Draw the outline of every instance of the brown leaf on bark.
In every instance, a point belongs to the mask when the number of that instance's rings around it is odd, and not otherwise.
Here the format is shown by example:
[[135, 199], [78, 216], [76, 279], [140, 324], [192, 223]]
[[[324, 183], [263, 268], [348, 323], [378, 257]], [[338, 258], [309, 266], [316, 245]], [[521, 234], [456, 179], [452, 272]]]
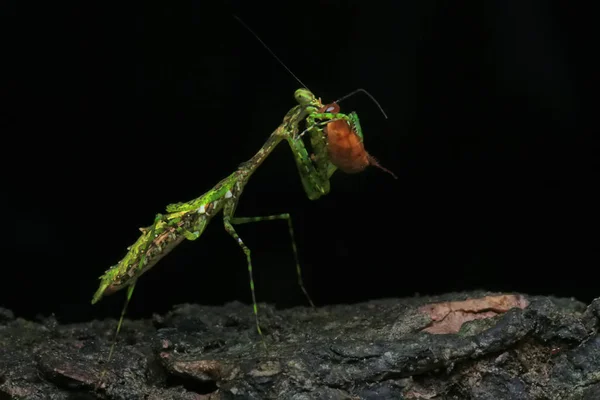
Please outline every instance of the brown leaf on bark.
[[465, 322], [478, 319], [490, 318], [516, 307], [523, 309], [528, 306], [529, 302], [526, 298], [520, 295], [501, 295], [497, 296], [490, 296], [462, 301], [455, 301], [430, 304], [420, 307], [419, 311], [428, 314], [433, 321], [428, 327], [423, 329], [423, 331], [434, 334], [438, 334], [457, 333]]

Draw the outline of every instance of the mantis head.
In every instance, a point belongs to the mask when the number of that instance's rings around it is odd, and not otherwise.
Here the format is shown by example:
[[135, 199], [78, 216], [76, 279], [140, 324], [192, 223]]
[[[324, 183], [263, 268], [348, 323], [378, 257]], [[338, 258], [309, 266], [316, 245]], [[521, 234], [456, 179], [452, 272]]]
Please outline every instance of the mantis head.
[[321, 103], [308, 89], [301, 88], [295, 91], [294, 96], [297, 102], [303, 107], [313, 106], [314, 107], [320, 107]]

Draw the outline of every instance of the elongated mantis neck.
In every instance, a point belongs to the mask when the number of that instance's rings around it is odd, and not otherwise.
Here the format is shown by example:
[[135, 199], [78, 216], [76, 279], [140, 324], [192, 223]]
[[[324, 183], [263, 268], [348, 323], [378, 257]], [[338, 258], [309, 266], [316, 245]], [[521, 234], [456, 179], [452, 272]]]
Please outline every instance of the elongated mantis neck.
[[298, 132], [297, 122], [292, 124], [291, 121], [297, 121], [304, 116], [305, 111], [300, 106], [296, 106], [289, 111], [283, 121], [273, 133], [269, 137], [262, 147], [258, 150], [254, 156], [247, 161], [241, 164], [238, 169], [238, 173], [242, 175], [246, 182], [271, 153], [283, 139], [287, 139], [289, 143], [296, 140], [295, 136]]
[[239, 166], [238, 173], [242, 174], [245, 180], [248, 180], [251, 176], [284, 138], [283, 136], [276, 134], [281, 128], [280, 126], [267, 140], [254, 156], [247, 161], [243, 163]]

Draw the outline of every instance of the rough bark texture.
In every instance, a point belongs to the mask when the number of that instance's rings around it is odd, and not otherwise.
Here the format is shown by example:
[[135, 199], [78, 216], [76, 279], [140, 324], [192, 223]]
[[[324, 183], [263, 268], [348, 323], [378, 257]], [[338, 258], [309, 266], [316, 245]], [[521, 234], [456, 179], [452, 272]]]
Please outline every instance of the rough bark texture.
[[[291, 399], [295, 400], [320, 399], [559, 399], [600, 400], [600, 298], [588, 305], [569, 299], [474, 292], [432, 297], [380, 300], [361, 304], [332, 306], [315, 309], [298, 308], [280, 311], [261, 305], [261, 322], [268, 346], [267, 353], [256, 331], [251, 308], [236, 302], [223, 307], [179, 306], [166, 316], [156, 316], [151, 320], [125, 321], [112, 362], [107, 365], [97, 361], [108, 354], [116, 322], [112, 320], [62, 325], [51, 318], [37, 323], [16, 318], [7, 310], [0, 310], [0, 399]], [[108, 370], [100, 387], [95, 387], [105, 366]]]

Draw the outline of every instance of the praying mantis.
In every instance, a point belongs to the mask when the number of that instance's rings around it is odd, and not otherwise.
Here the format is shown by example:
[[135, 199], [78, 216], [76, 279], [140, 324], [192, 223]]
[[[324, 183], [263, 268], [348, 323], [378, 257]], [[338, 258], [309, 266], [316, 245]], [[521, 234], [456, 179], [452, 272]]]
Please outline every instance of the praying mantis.
[[[285, 116], [282, 122], [253, 157], [239, 165], [237, 169], [199, 197], [190, 201], [167, 205], [165, 214], [157, 214], [151, 226], [139, 229], [142, 234], [134, 244], [128, 247], [126, 255], [100, 277], [100, 284], [92, 299], [93, 305], [106, 296], [126, 288], [126, 298], [108, 357], [110, 362], [124, 317], [138, 279], [184, 240], [198, 240], [211, 220], [222, 212], [223, 227], [238, 244], [246, 257], [256, 326], [259, 335], [263, 338], [259, 320], [254, 284], [251, 252], [236, 231], [235, 225], [253, 222], [280, 220], [287, 221], [295, 260], [298, 283], [310, 304], [315, 307], [303, 284], [291, 218], [288, 213], [256, 217], [236, 217], [235, 212], [244, 188], [253, 174], [280, 142], [286, 141], [290, 146], [305, 193], [310, 200], [316, 200], [330, 192], [330, 178], [340, 165], [339, 152], [335, 147], [328, 147], [327, 128], [332, 122], [343, 121], [335, 127], [345, 135], [356, 135], [360, 140], [352, 142], [365, 154], [362, 144], [363, 135], [355, 113], [343, 114], [335, 107], [324, 105], [307, 87], [296, 90], [294, 96], [297, 103]], [[308, 132], [312, 153], [308, 151], [301, 137]], [[378, 104], [366, 91], [360, 89], [350, 94], [362, 91]], [[235, 17], [260, 40], [239, 18]], [[283, 66], [291, 72], [265, 45]], [[307, 128], [300, 133], [303, 124]], [[331, 104], [336, 105], [341, 99]], [[304, 87], [300, 80], [292, 74]]]

